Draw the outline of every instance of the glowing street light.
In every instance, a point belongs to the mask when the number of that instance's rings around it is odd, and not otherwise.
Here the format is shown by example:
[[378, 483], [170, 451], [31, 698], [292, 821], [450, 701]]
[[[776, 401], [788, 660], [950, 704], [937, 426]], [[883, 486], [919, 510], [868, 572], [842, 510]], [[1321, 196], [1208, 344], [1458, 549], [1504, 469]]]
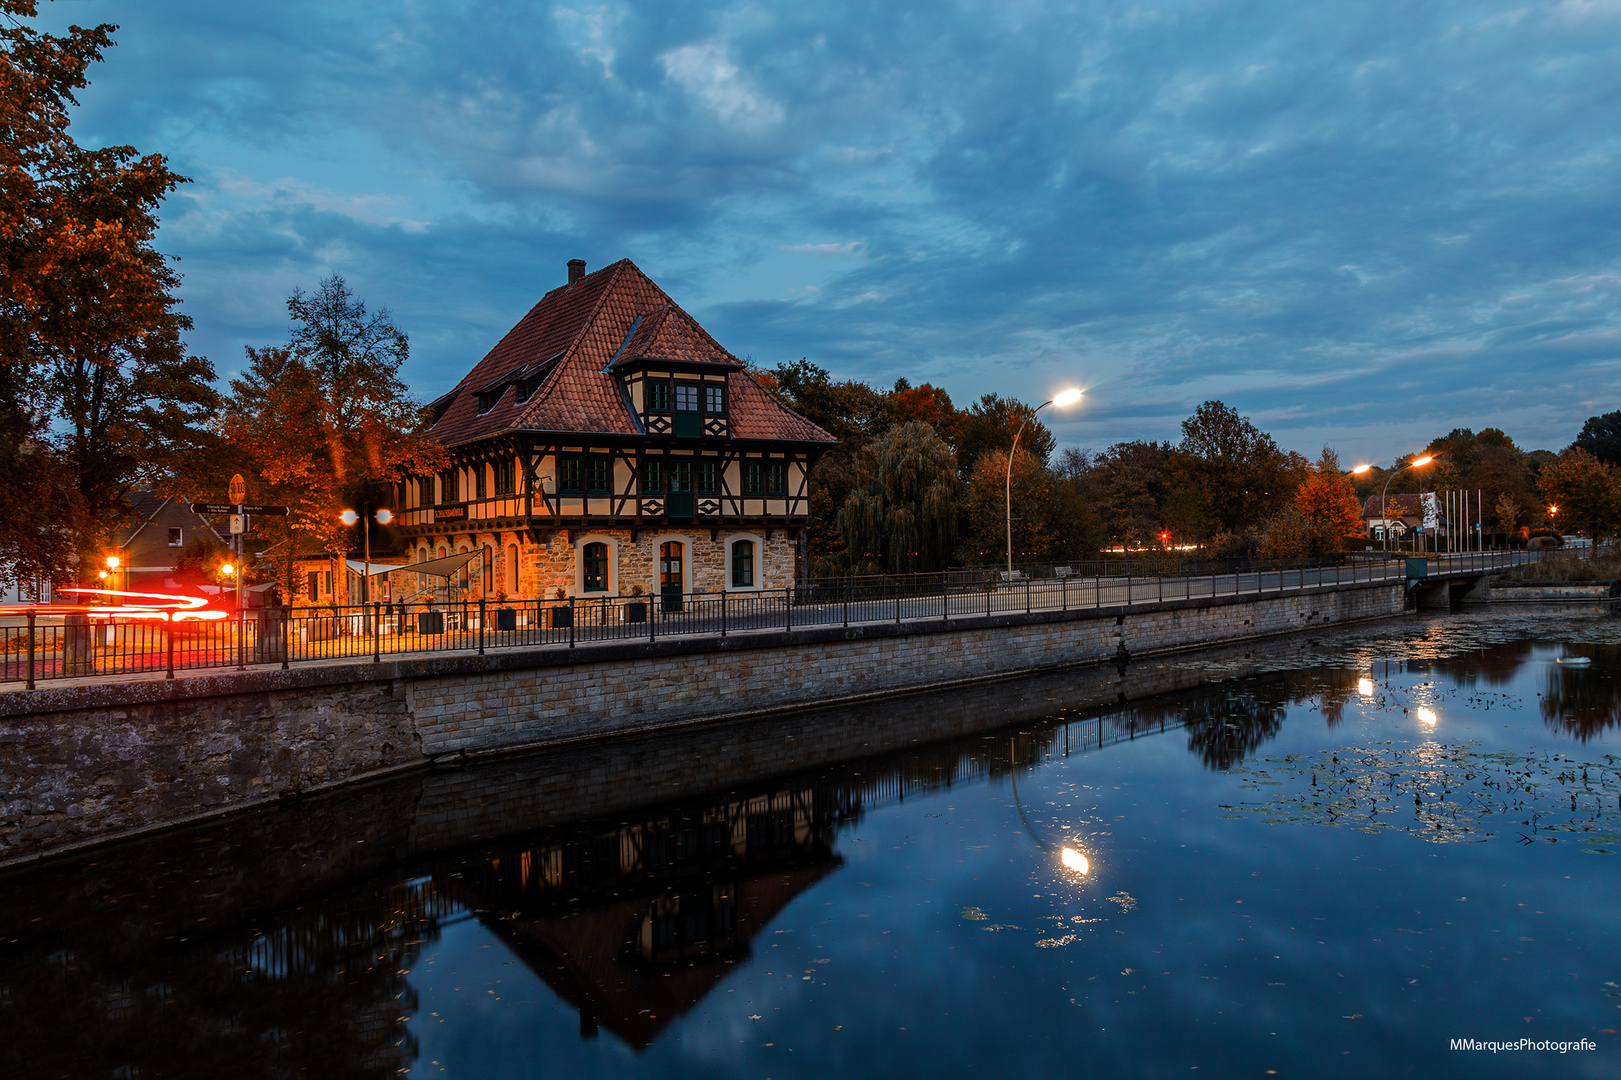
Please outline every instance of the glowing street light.
[[221, 566], [221, 573], [227, 576], [234, 576], [236, 571], [236, 566], [228, 561]]
[[[366, 518], [363, 532], [364, 571], [362, 575], [362, 604], [369, 603], [370, 558], [369, 551], [369, 525], [374, 518], [379, 524], [388, 525], [393, 519], [392, 512], [388, 508], [380, 508], [372, 515]], [[352, 526], [362, 520], [361, 515], [352, 509], [344, 509], [338, 517], [345, 526]]]
[[1047, 401], [1033, 410], [1021, 424], [1017, 431], [1008, 455], [1005, 485], [1006, 505], [1006, 524], [1008, 571], [1008, 581], [1011, 586], [1013, 579], [1013, 553], [1011, 523], [1011, 470], [1019, 439], [1025, 426], [1045, 407], [1052, 405], [1061, 409], [1069, 407], [1079, 402], [1084, 394], [1080, 388], [1068, 388], [1056, 394], [1054, 398]]
[[105, 558], [105, 563], [109, 571], [115, 570], [121, 565], [121, 559], [116, 555], [110, 555]]

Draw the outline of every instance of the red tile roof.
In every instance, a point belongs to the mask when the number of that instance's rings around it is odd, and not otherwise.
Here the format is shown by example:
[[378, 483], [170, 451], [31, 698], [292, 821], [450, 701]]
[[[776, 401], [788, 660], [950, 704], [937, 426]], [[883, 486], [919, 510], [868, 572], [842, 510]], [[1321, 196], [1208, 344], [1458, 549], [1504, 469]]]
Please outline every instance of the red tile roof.
[[[434, 408], [437, 417], [427, 433], [444, 445], [457, 445], [505, 432], [522, 431], [636, 435], [642, 433], [612, 368], [640, 359], [661, 359], [726, 367], [730, 426], [734, 439], [834, 443], [834, 437], [786, 407], [760, 385], [697, 323], [627, 258], [547, 293]], [[537, 382], [525, 403], [516, 401], [521, 386]]]

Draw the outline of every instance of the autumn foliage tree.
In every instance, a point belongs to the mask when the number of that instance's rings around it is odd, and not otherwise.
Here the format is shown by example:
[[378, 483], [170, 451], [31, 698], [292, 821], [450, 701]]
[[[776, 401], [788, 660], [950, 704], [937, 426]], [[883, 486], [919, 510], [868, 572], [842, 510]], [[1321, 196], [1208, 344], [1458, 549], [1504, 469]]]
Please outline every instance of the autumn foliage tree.
[[276, 580], [287, 598], [298, 596], [301, 586], [294, 574], [294, 561], [303, 550], [314, 548], [340, 561], [352, 550], [353, 534], [338, 518], [351, 499], [368, 489], [431, 472], [449, 464], [444, 448], [418, 433], [423, 412], [399, 378], [399, 368], [408, 356], [408, 340], [385, 308], [371, 313], [336, 274], [310, 295], [298, 290], [287, 301], [292, 324], [288, 345], [247, 350], [247, 369], [234, 381], [218, 428], [225, 452], [193, 480], [217, 488], [232, 470], [250, 478], [251, 497], [289, 506], [289, 517], [261, 519]]
[[1591, 536], [1607, 538], [1621, 528], [1621, 480], [1614, 466], [1607, 465], [1591, 452], [1578, 445], [1574, 445], [1561, 452], [1556, 459], [1543, 466], [1538, 478], [1538, 490], [1548, 505], [1559, 507], [1553, 519], [1563, 531], [1584, 530]]
[[1338, 538], [1360, 534], [1363, 529], [1360, 504], [1349, 478], [1343, 471], [1337, 453], [1325, 446], [1321, 455], [1297, 490], [1295, 496], [1295, 506], [1305, 521], [1317, 527], [1334, 540], [1332, 550], [1338, 548]]
[[[175, 311], [176, 274], [153, 245], [161, 201], [185, 179], [170, 170], [164, 157], [119, 145], [88, 150], [69, 133], [70, 110], [88, 81], [86, 72], [112, 44], [113, 26], [72, 27], [63, 35], [42, 34], [26, 22], [38, 15], [35, 0], [0, 0], [0, 370], [0, 499], [17, 511], [0, 517], [0, 577], [65, 579], [85, 562], [98, 537], [126, 511], [130, 486], [152, 480], [172, 463], [174, 449], [197, 435], [197, 420], [211, 404], [207, 361], [186, 358], [178, 336], [190, 324]], [[59, 438], [50, 425], [63, 420], [69, 431]]]

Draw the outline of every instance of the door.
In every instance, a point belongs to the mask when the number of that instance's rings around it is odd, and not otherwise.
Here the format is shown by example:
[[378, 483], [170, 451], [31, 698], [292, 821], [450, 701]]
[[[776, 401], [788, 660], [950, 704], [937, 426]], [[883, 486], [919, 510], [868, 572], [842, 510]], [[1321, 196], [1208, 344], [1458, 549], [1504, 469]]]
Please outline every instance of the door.
[[660, 545], [659, 560], [660, 593], [662, 600], [662, 611], [673, 612], [682, 610], [684, 545], [680, 542], [668, 541]]

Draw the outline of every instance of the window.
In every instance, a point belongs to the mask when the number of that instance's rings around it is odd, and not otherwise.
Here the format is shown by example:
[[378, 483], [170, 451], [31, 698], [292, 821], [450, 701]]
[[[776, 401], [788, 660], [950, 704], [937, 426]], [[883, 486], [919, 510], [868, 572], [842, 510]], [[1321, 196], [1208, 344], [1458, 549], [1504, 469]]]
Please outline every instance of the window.
[[439, 474], [440, 486], [439, 504], [455, 503], [459, 501], [459, 471], [455, 469], [446, 469]]
[[183, 542], [182, 529], [178, 527], [172, 527], [167, 529], [168, 535], [168, 546], [175, 547], [183, 547]]
[[668, 472], [668, 491], [679, 493], [692, 492], [692, 463], [688, 460], [677, 459], [669, 463]]
[[765, 469], [765, 494], [770, 495], [776, 495], [780, 496], [786, 494], [787, 466], [785, 462], [768, 462]]
[[577, 457], [563, 457], [558, 460], [558, 488], [561, 493], [580, 493], [583, 489], [583, 475], [582, 460]]
[[753, 588], [755, 578], [754, 569], [754, 543], [749, 540], [737, 540], [732, 546], [732, 558], [731, 581], [732, 586], [738, 588]]
[[508, 545], [506, 555], [506, 569], [507, 591], [510, 597], [516, 597], [519, 592], [519, 552], [516, 545]]
[[434, 481], [431, 475], [417, 478], [418, 494], [418, 506], [426, 507], [434, 505]]
[[699, 411], [699, 385], [694, 383], [675, 383], [675, 412], [695, 413]]
[[670, 411], [670, 382], [661, 380], [647, 382], [645, 391], [646, 399], [646, 411], [652, 413], [664, 413]]
[[724, 414], [724, 402], [725, 398], [724, 385], [705, 385], [705, 412], [710, 415], [718, 416]]
[[495, 482], [495, 495], [510, 495], [516, 492], [516, 460], [509, 457], [497, 460], [494, 464]]
[[494, 567], [493, 554], [490, 545], [482, 545], [482, 566], [483, 588], [486, 593], [490, 590], [493, 580]]
[[663, 459], [657, 458], [644, 459], [642, 489], [643, 493], [658, 493], [663, 491], [664, 474], [663, 469]]
[[712, 460], [696, 462], [696, 490], [702, 494], [715, 494], [718, 490], [718, 466], [716, 461]]
[[757, 461], [741, 462], [742, 493], [746, 495], [757, 495], [761, 493], [762, 485], [762, 463]]
[[593, 542], [584, 546], [582, 554], [583, 564], [583, 589], [587, 592], [607, 592], [609, 576], [608, 567], [608, 548], [605, 543]]
[[487, 467], [484, 463], [480, 463], [473, 468], [474, 486], [474, 499], [484, 499], [487, 494]]
[[306, 593], [310, 600], [318, 599], [319, 595], [320, 577], [319, 572], [309, 572], [307, 576], [306, 589]]
[[593, 493], [605, 493], [610, 491], [611, 462], [605, 458], [595, 457], [587, 459], [588, 490]]
[[330, 597], [333, 593], [332, 571], [324, 571], [324, 593]]

